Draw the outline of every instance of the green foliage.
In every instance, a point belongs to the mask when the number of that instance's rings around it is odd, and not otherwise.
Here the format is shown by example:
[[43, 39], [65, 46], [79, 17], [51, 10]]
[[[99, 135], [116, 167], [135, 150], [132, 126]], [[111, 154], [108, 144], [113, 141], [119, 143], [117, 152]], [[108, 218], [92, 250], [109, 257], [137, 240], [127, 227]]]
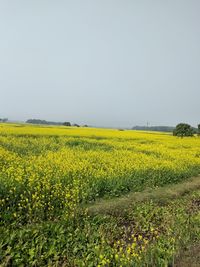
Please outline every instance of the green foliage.
[[177, 125], [173, 132], [173, 135], [176, 136], [184, 137], [188, 136], [192, 136], [194, 135], [194, 131], [192, 127], [188, 124], [184, 123], [181, 123]]
[[79, 125], [75, 123], [76, 124], [71, 125], [75, 127], [80, 127], [80, 125]]
[[64, 122], [63, 125], [66, 126], [71, 126], [71, 123], [69, 122]]
[[4, 123], [8, 121], [8, 119], [6, 118], [0, 118], [0, 122], [3, 122]]
[[166, 132], [173, 132], [174, 128], [175, 127], [167, 126], [135, 126], [131, 128], [133, 129], [131, 130], [138, 130], [147, 131], [151, 131]]
[[26, 123], [33, 124], [49, 125], [62, 125], [62, 123], [58, 122], [49, 121], [38, 119], [28, 119], [26, 122]]
[[5, 266], [82, 266], [86, 267], [105, 266], [117, 267], [122, 266], [132, 267], [147, 266], [169, 266], [174, 262], [176, 253], [196, 240], [200, 240], [200, 236], [199, 232], [200, 222], [198, 205], [200, 197], [200, 191], [184, 197], [175, 200], [165, 205], [151, 201], [147, 201], [136, 205], [132, 204], [129, 208], [123, 211], [117, 216], [100, 215], [92, 217], [88, 215], [84, 211], [77, 214], [77, 218], [53, 221], [49, 221], [38, 224], [22, 225], [17, 227], [12, 225], [0, 228], [0, 265]]
[[198, 136], [200, 136], [200, 124], [198, 124]]

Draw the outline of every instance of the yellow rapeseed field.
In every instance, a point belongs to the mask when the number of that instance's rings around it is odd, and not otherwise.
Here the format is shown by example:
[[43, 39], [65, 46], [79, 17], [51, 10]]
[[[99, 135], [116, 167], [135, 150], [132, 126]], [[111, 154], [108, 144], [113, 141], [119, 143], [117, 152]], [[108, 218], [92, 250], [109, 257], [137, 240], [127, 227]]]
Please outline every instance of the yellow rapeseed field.
[[118, 266], [167, 266], [173, 262], [175, 253], [183, 246], [198, 239], [199, 219], [198, 211], [199, 196], [198, 192], [171, 202], [167, 204], [158, 204], [152, 200], [130, 205], [122, 206], [116, 215], [99, 214], [94, 215], [89, 212], [88, 205], [99, 205], [92, 202], [102, 197], [106, 203], [110, 199], [131, 192], [142, 191], [148, 188], [154, 188], [177, 183], [200, 173], [200, 138], [196, 136], [182, 139], [166, 133], [145, 132], [126, 130], [64, 127], [54, 127], [20, 124], [0, 124], [0, 265], [7, 266]]
[[116, 196], [131, 191], [140, 191], [148, 187], [154, 187], [177, 182], [200, 172], [200, 138], [196, 137], [182, 139], [174, 137], [170, 134], [133, 131], [129, 130], [123, 131], [108, 129], [80, 128], [66, 127], [47, 127], [18, 124], [0, 124], [0, 196], [1, 218], [4, 223], [16, 220], [29, 222], [57, 218], [61, 216], [74, 216], [78, 203], [92, 201], [100, 197]]

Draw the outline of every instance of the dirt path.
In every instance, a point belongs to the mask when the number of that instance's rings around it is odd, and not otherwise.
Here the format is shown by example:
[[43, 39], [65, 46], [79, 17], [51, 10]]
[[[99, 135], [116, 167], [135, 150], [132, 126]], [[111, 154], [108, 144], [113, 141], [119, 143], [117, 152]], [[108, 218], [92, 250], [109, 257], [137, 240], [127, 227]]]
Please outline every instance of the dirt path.
[[173, 267], [200, 267], [200, 244], [196, 244], [181, 252], [180, 255], [176, 258], [175, 263]]

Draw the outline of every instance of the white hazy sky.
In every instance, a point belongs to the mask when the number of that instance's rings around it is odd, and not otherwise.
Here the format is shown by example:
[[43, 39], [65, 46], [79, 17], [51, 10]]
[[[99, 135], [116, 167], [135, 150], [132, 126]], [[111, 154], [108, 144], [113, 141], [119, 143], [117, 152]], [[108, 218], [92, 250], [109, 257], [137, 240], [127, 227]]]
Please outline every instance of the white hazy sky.
[[0, 117], [7, 117], [11, 119], [25, 120], [29, 118], [36, 118], [59, 121], [69, 121], [79, 123], [87, 123], [93, 125], [118, 127], [138, 125], [142, 125], [149, 121], [151, 125], [173, 125], [179, 122], [187, 122], [194, 125], [200, 122], [200, 0], [194, 0], [87, 0], [27, 0], [0, 0]]

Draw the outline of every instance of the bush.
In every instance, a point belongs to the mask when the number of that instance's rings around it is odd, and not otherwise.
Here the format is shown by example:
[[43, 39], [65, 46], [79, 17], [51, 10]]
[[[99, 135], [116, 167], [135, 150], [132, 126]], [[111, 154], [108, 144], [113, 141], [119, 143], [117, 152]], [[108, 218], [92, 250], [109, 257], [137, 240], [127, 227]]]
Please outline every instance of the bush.
[[200, 124], [198, 124], [198, 132], [197, 133], [199, 137], [200, 135]]
[[66, 126], [71, 126], [71, 123], [69, 122], [64, 122], [63, 125]]

